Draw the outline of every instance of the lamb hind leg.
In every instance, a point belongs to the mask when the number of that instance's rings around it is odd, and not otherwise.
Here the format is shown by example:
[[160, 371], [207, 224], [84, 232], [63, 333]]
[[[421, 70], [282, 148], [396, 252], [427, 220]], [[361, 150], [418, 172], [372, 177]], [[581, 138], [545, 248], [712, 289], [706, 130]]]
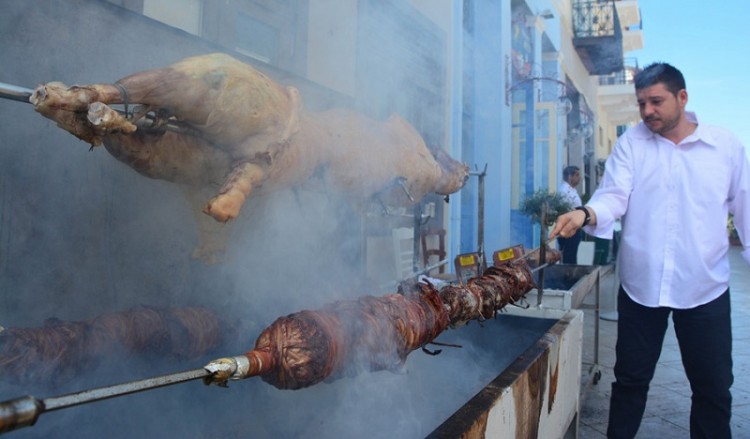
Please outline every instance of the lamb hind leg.
[[121, 92], [115, 85], [107, 84], [95, 84], [82, 86], [74, 85], [69, 87], [60, 82], [50, 82], [37, 87], [30, 97], [29, 101], [34, 105], [36, 109], [44, 114], [41, 110], [49, 108], [53, 109], [78, 112], [84, 112], [88, 110], [88, 105], [94, 102], [112, 103], [121, 102]]
[[[42, 106], [69, 111], [87, 111], [89, 105], [94, 102], [100, 102], [106, 104], [141, 104], [150, 106], [181, 109], [195, 111], [195, 107], [206, 101], [207, 95], [213, 84], [197, 79], [189, 77], [185, 74], [168, 67], [143, 71], [122, 78], [111, 84], [93, 84], [68, 86], [61, 82], [51, 82], [40, 85], [36, 88], [29, 100], [36, 107]], [[203, 112], [200, 117], [206, 118], [207, 113]]]
[[217, 221], [227, 223], [238, 216], [242, 206], [256, 185], [264, 179], [265, 175], [265, 171], [259, 165], [249, 162], [242, 162], [234, 167], [230, 173], [224, 185], [218, 194], [209, 201], [203, 210], [203, 212], [211, 216]]
[[64, 83], [52, 82], [37, 87], [29, 100], [34, 106], [35, 110], [47, 118], [56, 122], [59, 127], [69, 132], [80, 139], [94, 146], [102, 145], [102, 132], [87, 120], [87, 112], [90, 104], [99, 100], [112, 100], [115, 96], [119, 96], [119, 90], [113, 86], [95, 85], [82, 87], [78, 86], [67, 87]]
[[212, 84], [186, 75], [171, 68], [163, 68], [137, 73], [118, 80], [115, 84], [96, 84], [68, 86], [60, 82], [52, 82], [38, 86], [29, 99], [39, 113], [57, 122], [59, 126], [92, 145], [101, 145], [101, 130], [97, 127], [92, 128], [81, 115], [89, 111], [92, 105], [111, 104], [144, 105], [147, 111], [153, 109], [161, 116], [168, 117], [173, 114], [181, 114], [186, 121], [196, 123], [204, 123], [212, 107], [207, 101]]

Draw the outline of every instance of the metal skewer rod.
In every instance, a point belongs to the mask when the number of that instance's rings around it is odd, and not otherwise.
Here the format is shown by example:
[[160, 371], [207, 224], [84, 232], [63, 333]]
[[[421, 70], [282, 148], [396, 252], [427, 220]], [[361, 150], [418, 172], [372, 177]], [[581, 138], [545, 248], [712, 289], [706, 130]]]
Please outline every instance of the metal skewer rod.
[[213, 374], [203, 368], [199, 368], [150, 378], [142, 380], [102, 387], [40, 400], [32, 396], [25, 396], [0, 403], [0, 433], [14, 430], [20, 428], [33, 425], [41, 414], [52, 411], [115, 397], [167, 386], [210, 376]]
[[444, 259], [432, 265], [426, 267], [422, 269], [415, 272], [406, 279], [410, 279], [418, 277], [430, 271], [438, 268], [449, 263], [448, 259]]
[[538, 266], [530, 270], [533, 273], [535, 273], [544, 269], [545, 268], [549, 267], [550, 265], [549, 263], [545, 263], [543, 264]]
[[43, 400], [46, 412], [119, 396], [162, 387], [207, 377], [212, 374], [203, 368], [199, 368], [186, 371], [169, 374], [131, 382], [102, 387], [56, 397], [47, 398]]
[[540, 226], [540, 254], [539, 259], [541, 268], [538, 274], [538, 282], [537, 307], [541, 307], [544, 288], [544, 271], [543, 266], [545, 266], [546, 258], [547, 236], [547, 227], [548, 203], [544, 202], [542, 206]]
[[20, 87], [13, 85], [0, 82], [0, 97], [7, 99], [14, 100], [22, 102], [30, 103], [29, 99], [33, 93], [33, 90], [26, 88]]

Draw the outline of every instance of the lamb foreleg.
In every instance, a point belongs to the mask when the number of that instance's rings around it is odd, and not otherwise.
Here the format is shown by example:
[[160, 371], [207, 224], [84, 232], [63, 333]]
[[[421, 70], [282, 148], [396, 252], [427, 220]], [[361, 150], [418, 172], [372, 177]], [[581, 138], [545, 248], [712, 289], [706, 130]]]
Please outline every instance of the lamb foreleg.
[[212, 198], [204, 208], [203, 212], [211, 216], [219, 222], [227, 222], [235, 218], [239, 215], [242, 206], [255, 187], [265, 178], [265, 170], [260, 166], [251, 162], [241, 162], [233, 168], [226, 180], [218, 195]]

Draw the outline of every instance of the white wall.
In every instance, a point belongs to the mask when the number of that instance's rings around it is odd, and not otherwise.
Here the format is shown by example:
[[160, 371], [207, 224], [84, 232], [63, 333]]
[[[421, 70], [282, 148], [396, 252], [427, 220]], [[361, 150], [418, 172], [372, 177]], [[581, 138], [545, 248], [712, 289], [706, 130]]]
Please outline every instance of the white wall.
[[356, 54], [357, 20], [352, 18], [357, 16], [357, 2], [345, 2], [334, 0], [309, 0], [309, 13], [307, 59], [307, 77], [312, 81], [348, 95], [354, 95], [356, 86]]

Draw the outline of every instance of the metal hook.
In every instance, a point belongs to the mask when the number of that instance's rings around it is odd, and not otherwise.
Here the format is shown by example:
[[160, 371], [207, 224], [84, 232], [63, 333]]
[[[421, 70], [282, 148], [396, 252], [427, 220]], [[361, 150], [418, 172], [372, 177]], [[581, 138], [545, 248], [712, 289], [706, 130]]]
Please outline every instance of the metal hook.
[[129, 110], [129, 96], [128, 92], [126, 88], [123, 84], [119, 82], [115, 82], [114, 85], [120, 92], [123, 99], [124, 113], [125, 118], [130, 119]]

